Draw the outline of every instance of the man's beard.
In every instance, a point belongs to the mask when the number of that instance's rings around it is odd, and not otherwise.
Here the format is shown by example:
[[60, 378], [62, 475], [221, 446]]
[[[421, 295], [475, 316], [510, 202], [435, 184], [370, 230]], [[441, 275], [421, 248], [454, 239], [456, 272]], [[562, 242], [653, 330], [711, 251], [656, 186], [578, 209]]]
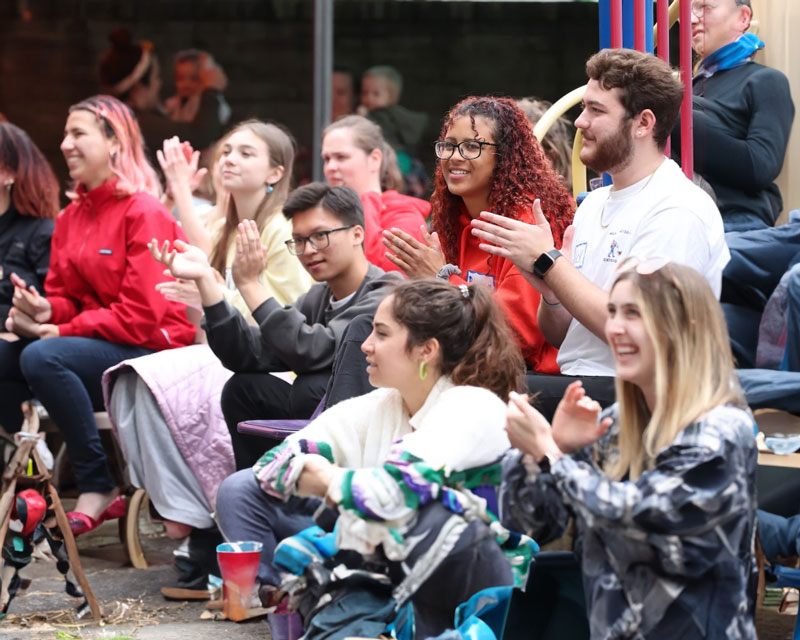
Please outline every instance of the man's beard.
[[603, 140], [595, 139], [593, 147], [588, 158], [584, 158], [584, 151], [588, 151], [585, 147], [581, 154], [581, 161], [589, 168], [599, 173], [607, 172], [613, 169], [618, 169], [627, 165], [632, 155], [633, 143], [629, 128], [630, 119], [625, 118], [621, 123], [618, 129], [610, 138]]

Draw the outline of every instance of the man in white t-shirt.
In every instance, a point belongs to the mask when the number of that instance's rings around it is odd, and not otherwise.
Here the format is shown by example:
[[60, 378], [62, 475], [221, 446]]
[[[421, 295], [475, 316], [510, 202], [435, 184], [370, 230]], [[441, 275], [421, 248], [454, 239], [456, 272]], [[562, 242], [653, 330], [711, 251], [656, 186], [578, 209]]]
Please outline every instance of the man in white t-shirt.
[[545, 414], [556, 405], [569, 381], [564, 376], [580, 376], [588, 393], [603, 404], [613, 402], [614, 358], [604, 336], [607, 300], [618, 263], [629, 257], [663, 257], [695, 268], [706, 277], [719, 296], [722, 270], [729, 258], [719, 211], [709, 196], [685, 177], [679, 167], [664, 156], [665, 144], [679, 112], [684, 87], [667, 64], [649, 54], [619, 49], [601, 51], [586, 62], [588, 80], [582, 112], [574, 124], [583, 132], [582, 162], [594, 171], [610, 173], [614, 185], [590, 192], [576, 213], [572, 230], [566, 232], [562, 254], [556, 251], [547, 220], [537, 199], [534, 205], [535, 226], [485, 212], [473, 223], [473, 233], [488, 243], [480, 245], [485, 251], [511, 259], [530, 283], [543, 294], [538, 314], [539, 325], [548, 342], [560, 348], [558, 358], [562, 377], [529, 376], [529, 386], [540, 393], [539, 401]]

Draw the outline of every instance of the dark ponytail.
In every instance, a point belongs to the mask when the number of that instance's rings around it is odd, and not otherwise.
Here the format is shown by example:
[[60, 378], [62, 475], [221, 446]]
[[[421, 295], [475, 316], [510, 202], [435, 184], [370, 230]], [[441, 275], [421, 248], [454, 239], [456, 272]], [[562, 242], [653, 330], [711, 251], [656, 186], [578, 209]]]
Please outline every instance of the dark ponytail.
[[434, 337], [439, 342], [441, 353], [441, 373], [452, 377], [455, 384], [477, 386], [489, 389], [505, 401], [510, 391], [523, 391], [525, 366], [519, 349], [514, 341], [504, 316], [493, 300], [491, 292], [481, 285], [452, 285], [442, 280], [427, 279], [404, 282], [393, 291], [392, 314], [409, 332], [408, 349]]

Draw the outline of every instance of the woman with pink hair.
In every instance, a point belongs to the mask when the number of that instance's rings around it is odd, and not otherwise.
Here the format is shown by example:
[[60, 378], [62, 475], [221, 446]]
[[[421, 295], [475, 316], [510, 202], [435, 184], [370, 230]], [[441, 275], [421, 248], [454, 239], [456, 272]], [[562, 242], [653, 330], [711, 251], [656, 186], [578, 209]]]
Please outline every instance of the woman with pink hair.
[[[158, 199], [161, 189], [156, 174], [145, 158], [140, 129], [131, 109], [111, 96], [95, 96], [70, 107], [61, 146], [73, 184], [68, 194], [72, 201], [58, 217], [52, 239], [50, 267], [43, 291], [13, 275], [15, 289], [6, 328], [22, 338], [16, 342], [0, 343], [0, 385], [5, 416], [31, 396], [40, 400], [63, 434], [80, 493], [75, 511], [68, 514], [73, 533], [80, 534], [97, 527], [102, 521], [124, 515], [125, 505], [110, 474], [92, 412], [103, 409], [101, 377], [104, 370], [125, 359], [192, 343], [196, 328], [186, 319], [185, 306], [165, 299], [154, 287], [165, 279], [160, 266], [151, 259], [146, 243], [153, 238], [184, 238], [176, 222]], [[3, 425], [6, 429], [18, 430], [20, 422]]]

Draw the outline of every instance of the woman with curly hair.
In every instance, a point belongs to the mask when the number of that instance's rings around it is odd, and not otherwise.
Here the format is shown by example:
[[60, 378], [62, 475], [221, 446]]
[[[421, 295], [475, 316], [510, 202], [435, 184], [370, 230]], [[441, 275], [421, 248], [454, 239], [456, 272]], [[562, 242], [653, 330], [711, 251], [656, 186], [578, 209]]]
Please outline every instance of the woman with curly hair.
[[552, 169], [533, 133], [524, 113], [511, 99], [471, 96], [458, 103], [446, 117], [440, 138], [434, 146], [439, 162], [435, 176], [434, 192], [431, 199], [433, 233], [425, 235], [425, 243], [420, 243], [398, 229], [384, 232], [384, 244], [392, 251], [386, 255], [410, 277], [440, 277], [456, 284], [479, 282], [492, 288], [511, 325], [528, 366], [540, 373], [558, 373], [556, 359], [557, 349], [548, 344], [539, 329], [536, 318], [540, 297], [528, 284], [521, 273], [506, 259], [490, 255], [479, 248], [480, 240], [471, 234], [470, 221], [486, 211], [528, 222], [533, 222], [532, 206], [536, 198], [551, 216], [550, 223], [556, 243], [560, 246], [564, 231], [573, 219], [574, 204], [563, 182]]

